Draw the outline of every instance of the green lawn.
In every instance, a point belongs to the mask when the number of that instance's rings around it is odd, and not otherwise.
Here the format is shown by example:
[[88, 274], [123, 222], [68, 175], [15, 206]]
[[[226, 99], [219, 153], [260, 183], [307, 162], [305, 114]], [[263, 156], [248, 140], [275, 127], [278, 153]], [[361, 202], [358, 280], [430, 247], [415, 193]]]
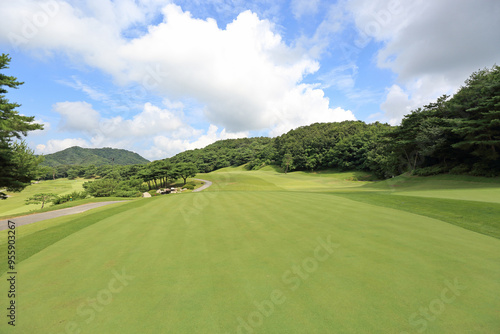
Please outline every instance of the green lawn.
[[[33, 184], [27, 187], [21, 192], [8, 192], [9, 198], [6, 200], [0, 200], [0, 216], [7, 216], [27, 213], [41, 208], [41, 204], [32, 204], [26, 205], [24, 200], [38, 193], [52, 193], [59, 195], [69, 194], [75, 191], [82, 191], [83, 189], [82, 184], [89, 180], [79, 179], [72, 180], [64, 179], [58, 179], [56, 180], [51, 180], [41, 181], [37, 184]], [[47, 206], [53, 205], [50, 202]]]
[[[18, 228], [18, 244], [21, 263], [18, 267], [18, 316], [15, 330], [8, 328], [4, 314], [0, 332], [39, 333], [397, 333], [498, 333], [500, 300], [500, 240], [494, 236], [499, 231], [495, 219], [500, 220], [498, 204], [479, 200], [436, 199], [396, 194], [385, 182], [346, 181], [360, 176], [347, 173], [283, 173], [269, 169], [251, 172], [230, 168], [196, 177], [214, 181], [213, 186], [203, 192], [170, 195], [113, 205], [72, 217], [68, 216]], [[465, 219], [464, 229], [456, 217], [447, 217], [454, 211], [478, 216], [475, 222]], [[482, 217], [490, 217], [487, 231], [474, 231]], [[0, 277], [0, 291], [8, 291], [6, 274]], [[454, 180], [458, 192], [470, 181]], [[1, 231], [0, 242], [4, 254], [6, 232]], [[411, 179], [415, 186], [429, 179]], [[0, 308], [6, 310], [6, 299], [2, 298]], [[490, 183], [483, 182], [485, 190], [491, 190]], [[0, 265], [5, 268], [5, 256], [1, 256]], [[428, 193], [440, 190], [429, 186]]]
[[369, 184], [365, 188], [372, 190], [379, 190], [388, 191], [394, 194], [408, 196], [437, 198], [478, 201], [485, 202], [500, 203], [500, 178], [492, 178], [474, 177], [450, 175], [440, 175], [429, 177], [402, 176], [373, 184]]

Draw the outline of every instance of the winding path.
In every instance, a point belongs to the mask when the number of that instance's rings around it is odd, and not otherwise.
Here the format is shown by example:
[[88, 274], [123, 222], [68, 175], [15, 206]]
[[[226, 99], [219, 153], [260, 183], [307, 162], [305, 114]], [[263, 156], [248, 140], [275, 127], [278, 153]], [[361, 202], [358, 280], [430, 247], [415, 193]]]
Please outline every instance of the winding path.
[[198, 192], [203, 190], [211, 186], [212, 184], [212, 182], [207, 180], [199, 179], [193, 179], [196, 180], [200, 181], [205, 182], [205, 184], [199, 188], [198, 188], [192, 191], [194, 192]]
[[123, 202], [125, 201], [108, 201], [104, 202], [89, 203], [69, 208], [61, 209], [47, 212], [28, 215], [1, 220], [0, 221], [0, 231], [7, 229], [7, 221], [9, 220], [15, 222], [16, 227], [23, 225], [29, 224], [48, 219], [74, 214], [85, 212], [85, 211], [103, 206], [115, 203]]

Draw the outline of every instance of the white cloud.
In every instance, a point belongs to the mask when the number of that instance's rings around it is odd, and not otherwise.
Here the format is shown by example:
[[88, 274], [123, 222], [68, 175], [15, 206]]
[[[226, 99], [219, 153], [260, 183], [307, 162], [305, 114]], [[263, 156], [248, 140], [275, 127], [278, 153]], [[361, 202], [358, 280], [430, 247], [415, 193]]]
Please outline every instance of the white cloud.
[[35, 123], [43, 125], [43, 129], [42, 130], [38, 130], [30, 131], [29, 134], [31, 136], [40, 136], [45, 134], [51, 129], [51, 125], [49, 122], [45, 121], [42, 119], [35, 119], [34, 122]]
[[[335, 121], [353, 117], [351, 112], [329, 107], [329, 102], [318, 87], [301, 83], [304, 77], [319, 70], [319, 64], [298, 48], [288, 46], [268, 20], [262, 20], [252, 11], [244, 11], [222, 30], [213, 19], [196, 19], [176, 5], [168, 4], [162, 10], [164, 21], [158, 24], [149, 26], [148, 30], [131, 41], [123, 37], [125, 30], [137, 24], [144, 24], [153, 13], [156, 3], [125, 1], [116, 2], [93, 0], [84, 6], [80, 3], [58, 2], [57, 13], [30, 38], [18, 46], [31, 50], [43, 50], [49, 53], [56, 51], [66, 54], [76, 62], [100, 69], [122, 84], [139, 83], [142, 88], [155, 92], [172, 101], [192, 99], [205, 106], [205, 115], [211, 123], [233, 132], [269, 129], [289, 129], [306, 124], [310, 120]], [[34, 0], [24, 0], [3, 6], [5, 19], [0, 22], [0, 29], [22, 35], [23, 23], [18, 14], [20, 9], [29, 18], [41, 8]], [[83, 85], [76, 83], [78, 87], [97, 98], [104, 98]], [[119, 119], [110, 119], [107, 123], [112, 130], [115, 122], [124, 123]], [[77, 129], [88, 125], [67, 124]]]
[[318, 10], [319, 0], [292, 0], [291, 5], [291, 10], [297, 20], [303, 16], [309, 15], [316, 14]]
[[148, 136], [164, 132], [171, 132], [185, 126], [181, 119], [169, 110], [159, 108], [150, 103], [146, 103], [142, 112], [136, 115], [131, 119], [126, 120], [119, 116], [114, 118], [101, 120], [100, 125], [100, 132], [109, 137], [119, 138], [122, 137], [132, 137], [136, 138], [141, 137]]
[[85, 147], [91, 147], [87, 141], [81, 138], [69, 138], [60, 140], [57, 139], [49, 140], [46, 145], [44, 144], [40, 144], [36, 146], [37, 153], [42, 154], [48, 154], [60, 151], [70, 147], [76, 146]]
[[[232, 131], [243, 131], [267, 128], [275, 125], [278, 109], [269, 109], [269, 104], [278, 105], [283, 102], [285, 97], [305, 75], [318, 70], [318, 64], [289, 48], [282, 42], [281, 37], [272, 31], [273, 26], [269, 21], [261, 20], [254, 14], [248, 11], [241, 14], [223, 30], [219, 29], [214, 20], [196, 20], [176, 6], [171, 5], [164, 8], [165, 19], [163, 23], [151, 28], [148, 35], [133, 41], [121, 49], [120, 53], [125, 57], [131, 58], [136, 63], [148, 63], [158, 64], [157, 90], [176, 99], [184, 97], [188, 94], [207, 106], [206, 115], [211, 123], [219, 124]], [[127, 76], [139, 81], [145, 80], [145, 73], [140, 67], [132, 67]]]
[[245, 132], [234, 133], [228, 132], [224, 128], [218, 133], [218, 127], [212, 124], [211, 124], [206, 134], [199, 136], [196, 140], [182, 139], [176, 139], [162, 135], [154, 137], [154, 145], [150, 150], [146, 151], [144, 156], [151, 159], [161, 157], [167, 157], [172, 156], [179, 152], [198, 148], [202, 148], [219, 140], [242, 138], [248, 137], [249, 133]]
[[486, 66], [490, 67], [499, 60], [498, 44], [500, 40], [500, 2], [496, 0], [480, 0], [476, 1], [458, 0], [424, 1], [396, 0], [391, 1], [375, 0], [354, 0], [347, 4], [353, 15], [357, 26], [361, 34], [383, 43], [377, 57], [377, 63], [380, 68], [388, 68], [398, 75], [397, 85], [390, 88], [385, 102], [381, 106], [388, 118], [397, 123], [409, 108], [413, 109], [433, 101], [441, 95], [454, 93], [471, 73]]
[[318, 122], [337, 122], [345, 120], [355, 120], [356, 118], [351, 111], [342, 109], [338, 107], [334, 109], [329, 108], [329, 100], [324, 95], [323, 90], [318, 89], [314, 89], [311, 85], [301, 84], [287, 93], [283, 100], [277, 103], [283, 103], [280, 105], [270, 107], [276, 107], [275, 116], [281, 119], [275, 122], [276, 125], [272, 127], [270, 134], [274, 136], [280, 135], [297, 126], [297, 125], [310, 124]]
[[67, 131], [75, 131], [92, 132], [99, 127], [100, 114], [92, 108], [92, 105], [86, 102], [59, 102], [53, 105], [53, 110], [61, 116], [61, 120], [60, 129]]
[[397, 85], [393, 85], [388, 89], [386, 101], [381, 104], [381, 109], [385, 112], [385, 116], [390, 124], [394, 125], [398, 124], [401, 119], [412, 110], [413, 104], [410, 100], [408, 94], [401, 87]]
[[194, 128], [182, 121], [182, 109], [180, 104], [172, 104], [180, 110], [173, 112], [156, 106], [150, 103], [145, 104], [142, 112], [129, 119], [123, 119], [122, 117], [104, 118], [88, 103], [79, 101], [80, 102], [62, 102], [54, 105], [55, 111], [59, 113], [63, 121], [60, 130], [69, 130], [83, 134], [84, 138], [51, 139], [45, 144], [36, 145], [37, 154], [47, 154], [56, 152], [72, 146], [90, 147], [94, 148], [103, 147], [121, 148], [136, 151], [149, 159], [161, 159], [186, 150], [204, 147], [218, 140], [236, 138], [248, 137], [249, 132], [230, 132], [225, 129], [219, 130], [217, 126], [211, 124], [207, 131]]
[[137, 114], [131, 119], [125, 119], [120, 116], [112, 118], [105, 118], [101, 117], [100, 113], [93, 109], [92, 105], [86, 102], [77, 101], [79, 102], [62, 102], [56, 103], [53, 107], [54, 111], [60, 114], [62, 119], [61, 130], [76, 131], [82, 132], [90, 135], [94, 137], [107, 138], [133, 138], [137, 139], [141, 137], [149, 136], [167, 132], [172, 132], [186, 126], [181, 119], [181, 114], [177, 115], [166, 109], [162, 109], [149, 103], [145, 104], [141, 113]]
[[471, 72], [488, 64], [491, 67], [498, 59], [498, 45], [495, 41], [500, 42], [500, 2], [493, 0], [480, 0], [472, 2], [467, 0], [447, 0], [425, 3], [421, 3], [419, 10], [412, 10], [408, 17], [404, 17], [405, 24], [398, 29], [396, 34], [390, 36], [387, 45], [380, 51], [378, 59], [379, 66], [390, 68], [400, 75], [400, 80], [404, 82], [413, 80], [423, 75], [445, 75], [451, 83], [461, 83]]

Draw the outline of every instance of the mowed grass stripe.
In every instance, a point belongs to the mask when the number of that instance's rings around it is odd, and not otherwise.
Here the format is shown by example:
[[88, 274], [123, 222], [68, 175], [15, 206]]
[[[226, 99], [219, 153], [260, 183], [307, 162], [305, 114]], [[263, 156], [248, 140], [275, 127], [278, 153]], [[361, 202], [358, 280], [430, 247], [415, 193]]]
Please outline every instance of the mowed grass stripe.
[[[69, 321], [77, 322], [84, 333], [197, 333], [236, 333], [239, 318], [246, 319], [257, 309], [254, 303], [269, 300], [271, 291], [279, 288], [287, 299], [254, 331], [262, 333], [310, 333], [360, 332], [381, 333], [409, 331], [408, 317], [440, 296], [445, 279], [457, 279], [468, 288], [426, 329], [428, 333], [458, 332], [474, 323], [484, 324], [485, 332], [492, 332], [498, 323], [495, 311], [500, 304], [493, 291], [500, 291], [500, 241], [436, 220], [396, 210], [369, 205], [330, 195], [277, 192], [216, 192], [164, 197], [152, 201], [142, 207], [108, 217], [61, 240], [23, 262], [23, 314], [31, 320], [21, 324], [21, 331], [42, 333], [60, 332]], [[76, 310], [79, 305], [106, 288], [114, 270], [122, 270], [135, 277], [88, 325]], [[283, 280], [283, 275], [312, 255], [319, 237], [329, 236], [339, 245], [335, 252], [293, 290], [292, 283]]]
[[335, 192], [334, 195], [343, 197], [360, 202], [409, 212], [433, 218], [479, 233], [500, 239], [500, 203], [483, 202], [436, 198], [430, 198], [411, 196], [396, 195], [378, 192]]
[[[77, 232], [82, 229], [90, 226], [109, 216], [120, 213], [135, 208], [139, 208], [148, 203], [144, 201], [133, 201], [133, 202], [114, 204], [110, 206], [94, 212], [83, 213], [76, 218], [62, 217], [62, 218], [71, 222], [62, 224], [44, 229], [24, 236], [22, 231], [25, 227], [21, 228], [17, 228], [16, 243], [16, 263], [20, 263], [33, 255], [72, 234]], [[6, 273], [7, 269], [5, 257], [0, 257], [0, 274]], [[2, 231], [5, 236], [0, 243], [0, 247], [5, 255], [7, 246], [6, 241], [6, 237], [7, 231]]]

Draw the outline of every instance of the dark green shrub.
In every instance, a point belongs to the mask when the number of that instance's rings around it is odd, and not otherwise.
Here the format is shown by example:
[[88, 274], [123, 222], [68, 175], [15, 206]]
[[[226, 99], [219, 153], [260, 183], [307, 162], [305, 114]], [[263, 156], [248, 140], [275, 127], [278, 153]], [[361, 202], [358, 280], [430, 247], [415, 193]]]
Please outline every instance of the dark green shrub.
[[60, 204], [65, 203], [70, 201], [74, 201], [87, 198], [88, 195], [86, 191], [77, 192], [76, 191], [70, 194], [58, 196], [57, 198], [52, 201], [54, 205], [55, 204]]
[[413, 175], [424, 176], [428, 176], [440, 174], [445, 173], [447, 170], [442, 166], [437, 165], [433, 166], [421, 168], [418, 168], [414, 170]]
[[91, 196], [98, 197], [108, 197], [112, 195], [115, 191], [118, 185], [117, 181], [113, 179], [99, 179], [99, 180], [84, 182], [83, 187]]
[[469, 174], [475, 176], [480, 176], [493, 177], [498, 175], [496, 171], [490, 167], [488, 163], [484, 162], [479, 162], [474, 164]]
[[451, 174], [459, 175], [462, 174], [467, 174], [470, 170], [470, 166], [469, 166], [465, 164], [461, 164], [452, 168], [449, 172]]
[[135, 190], [117, 190], [113, 195], [113, 196], [120, 197], [139, 197], [143, 194], [139, 191]]

